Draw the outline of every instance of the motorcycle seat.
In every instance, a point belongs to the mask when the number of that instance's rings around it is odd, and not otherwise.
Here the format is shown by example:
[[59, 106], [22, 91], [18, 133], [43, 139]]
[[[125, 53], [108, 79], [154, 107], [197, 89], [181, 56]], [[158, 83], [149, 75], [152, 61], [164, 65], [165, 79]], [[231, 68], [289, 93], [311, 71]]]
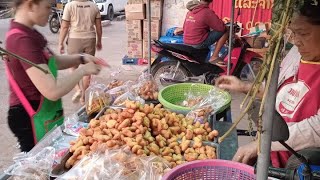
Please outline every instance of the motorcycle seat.
[[208, 56], [209, 50], [210, 52], [209, 48], [203, 49], [197, 49], [187, 45], [183, 44], [179, 44], [163, 43], [159, 42], [161, 43], [156, 42], [159, 44], [164, 48], [167, 50], [171, 51], [187, 56], [200, 63], [205, 63], [205, 61]]

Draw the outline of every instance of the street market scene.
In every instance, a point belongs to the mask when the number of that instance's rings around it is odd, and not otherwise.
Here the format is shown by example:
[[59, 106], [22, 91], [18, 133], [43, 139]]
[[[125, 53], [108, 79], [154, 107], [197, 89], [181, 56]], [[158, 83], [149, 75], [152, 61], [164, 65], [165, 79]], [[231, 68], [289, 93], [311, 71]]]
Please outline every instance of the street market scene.
[[85, 179], [135, 180], [214, 179], [240, 180], [285, 179], [291, 180], [320, 179], [320, 64], [320, 4], [317, 0], [118, 0], [0, 0], [0, 79], [2, 83], [0, 93], [2, 99], [0, 125], [0, 180], [15, 179], [55, 179], [62, 180]]

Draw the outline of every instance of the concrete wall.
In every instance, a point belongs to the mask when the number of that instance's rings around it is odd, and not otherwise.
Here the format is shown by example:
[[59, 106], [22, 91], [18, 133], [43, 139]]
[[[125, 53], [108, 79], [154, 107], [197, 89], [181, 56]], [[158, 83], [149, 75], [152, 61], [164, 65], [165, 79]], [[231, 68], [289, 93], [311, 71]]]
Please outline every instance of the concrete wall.
[[183, 24], [187, 10], [185, 6], [190, 0], [164, 0], [163, 16], [162, 23], [162, 33], [163, 35], [168, 28], [177, 26], [178, 27], [182, 27], [183, 25]]

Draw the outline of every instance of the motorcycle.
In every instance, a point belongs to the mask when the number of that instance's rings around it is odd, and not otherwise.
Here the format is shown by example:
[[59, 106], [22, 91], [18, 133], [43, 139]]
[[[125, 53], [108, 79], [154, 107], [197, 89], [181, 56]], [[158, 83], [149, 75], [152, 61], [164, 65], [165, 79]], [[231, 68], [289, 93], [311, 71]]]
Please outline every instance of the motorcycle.
[[[158, 82], [158, 84], [164, 86], [172, 83], [189, 82], [203, 82], [209, 84], [214, 84], [215, 78], [227, 74], [227, 67], [220, 67], [209, 63], [209, 60], [214, 49], [214, 45], [206, 49], [196, 49], [190, 46], [184, 44], [166, 43], [161, 42], [155, 39], [155, 43], [152, 47], [152, 51], [157, 52], [157, 57], [151, 66], [151, 73]], [[238, 77], [243, 80], [250, 81], [254, 81], [256, 74], [257, 74], [262, 63], [261, 56], [254, 52], [247, 50], [250, 46], [246, 41], [244, 37], [237, 37], [235, 34], [240, 31], [240, 27], [235, 24], [234, 34], [232, 41], [233, 47], [231, 54], [231, 59], [230, 74]], [[221, 53], [226, 63], [228, 59], [226, 51]], [[221, 50], [228, 49], [227, 44]]]
[[52, 14], [50, 18], [49, 19], [49, 28], [51, 32], [55, 34], [58, 33], [61, 26], [62, 17], [63, 13], [63, 10], [59, 9], [55, 8], [57, 7], [52, 7]]

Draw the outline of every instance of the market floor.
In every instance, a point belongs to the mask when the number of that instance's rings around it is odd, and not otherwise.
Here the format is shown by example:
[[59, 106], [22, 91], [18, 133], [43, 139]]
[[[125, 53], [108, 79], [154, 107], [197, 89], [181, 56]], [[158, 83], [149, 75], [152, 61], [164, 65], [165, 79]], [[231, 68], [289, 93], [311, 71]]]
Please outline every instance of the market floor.
[[[126, 45], [127, 39], [125, 21], [121, 21], [119, 22], [113, 22], [109, 25], [103, 28], [103, 36], [102, 41], [103, 47], [102, 51], [97, 52], [97, 56], [104, 58], [110, 64], [112, 68], [103, 70], [100, 75], [93, 77], [93, 80], [99, 82], [107, 84], [112, 78], [109, 74], [119, 71], [122, 73], [116, 73], [116, 78], [124, 80], [135, 80], [145, 67], [133, 66], [122, 66], [122, 58], [125, 54], [126, 50]], [[0, 155], [0, 173], [12, 163], [12, 158], [14, 154], [19, 152], [17, 148], [17, 141], [9, 129], [7, 124], [8, 96], [8, 86], [6, 82], [6, 78], [3, 63], [4, 62], [0, 61], [0, 82], [2, 82], [0, 86], [0, 99], [2, 102], [0, 105], [0, 148], [1, 146]], [[39, 31], [44, 34], [47, 39], [52, 50], [57, 51], [58, 39], [58, 34], [52, 34], [47, 26], [43, 28], [38, 28]], [[71, 102], [72, 92], [63, 98], [65, 114], [70, 115], [81, 107]], [[239, 114], [239, 105], [244, 96], [241, 94], [233, 94], [232, 109], [233, 118], [234, 117]], [[0, 19], [0, 41], [3, 41], [9, 24], [9, 19]], [[249, 138], [245, 138], [241, 137], [238, 143], [243, 144], [248, 142]], [[67, 71], [61, 71], [59, 78], [62, 78], [67, 76], [69, 72]], [[247, 128], [247, 124], [244, 120], [238, 127], [243, 128]]]

